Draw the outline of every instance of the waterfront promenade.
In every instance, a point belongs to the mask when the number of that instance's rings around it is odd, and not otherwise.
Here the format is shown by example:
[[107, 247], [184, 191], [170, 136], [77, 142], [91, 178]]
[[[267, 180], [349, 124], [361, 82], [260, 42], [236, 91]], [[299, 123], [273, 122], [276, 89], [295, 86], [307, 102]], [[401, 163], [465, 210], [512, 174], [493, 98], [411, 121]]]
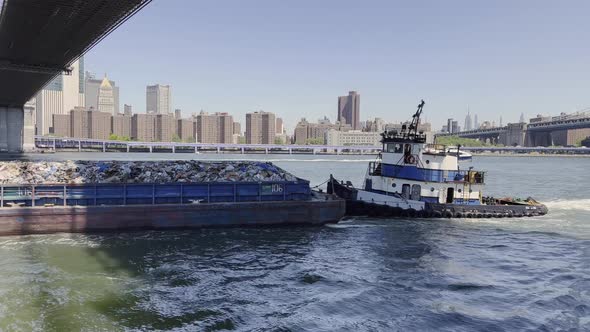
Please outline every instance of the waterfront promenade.
[[[227, 153], [250, 154], [352, 154], [364, 155], [377, 154], [381, 151], [381, 146], [337, 146], [315, 145], [243, 144], [219, 144], [197, 143], [120, 141], [88, 139], [62, 138], [35, 136], [35, 148], [41, 151], [75, 151], [120, 152], [181, 153]], [[477, 154], [485, 154], [489, 153], [500, 154], [529, 154], [533, 153], [549, 155], [590, 155], [590, 148], [578, 147], [463, 147], [462, 150]]]

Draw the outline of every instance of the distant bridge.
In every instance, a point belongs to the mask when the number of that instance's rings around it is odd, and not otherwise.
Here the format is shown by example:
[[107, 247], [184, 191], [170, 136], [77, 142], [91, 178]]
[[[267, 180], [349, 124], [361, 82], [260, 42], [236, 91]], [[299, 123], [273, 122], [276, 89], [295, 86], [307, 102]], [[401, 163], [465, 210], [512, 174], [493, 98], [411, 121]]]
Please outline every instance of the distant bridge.
[[586, 113], [582, 113], [574, 116], [560, 116], [551, 118], [551, 120], [535, 122], [527, 124], [523, 123], [508, 124], [507, 126], [466, 131], [455, 133], [439, 133], [434, 136], [438, 137], [459, 136], [457, 137], [476, 139], [493, 144], [502, 144], [506, 146], [526, 146], [530, 147], [559, 145], [566, 146], [575, 144], [590, 135], [590, 114]]
[[586, 155], [590, 155], [590, 148], [580, 147], [462, 147], [461, 150], [477, 153], [483, 153], [487, 152], [500, 153], [526, 154], [530, 153], [551, 154], [567, 154]]

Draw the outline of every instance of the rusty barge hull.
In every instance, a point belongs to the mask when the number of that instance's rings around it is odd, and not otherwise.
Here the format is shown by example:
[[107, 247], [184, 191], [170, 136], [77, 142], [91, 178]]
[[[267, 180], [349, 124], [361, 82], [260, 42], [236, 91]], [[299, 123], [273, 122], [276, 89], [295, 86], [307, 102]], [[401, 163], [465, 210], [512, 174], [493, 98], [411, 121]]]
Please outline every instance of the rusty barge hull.
[[191, 204], [174, 204], [119, 206], [63, 206], [41, 207], [20, 207], [0, 209], [0, 236], [15, 235], [61, 233], [83, 233], [146, 230], [191, 229], [207, 227], [297, 225], [319, 225], [338, 222], [345, 214], [345, 201], [338, 199], [321, 200], [313, 199], [305, 201], [274, 201]]

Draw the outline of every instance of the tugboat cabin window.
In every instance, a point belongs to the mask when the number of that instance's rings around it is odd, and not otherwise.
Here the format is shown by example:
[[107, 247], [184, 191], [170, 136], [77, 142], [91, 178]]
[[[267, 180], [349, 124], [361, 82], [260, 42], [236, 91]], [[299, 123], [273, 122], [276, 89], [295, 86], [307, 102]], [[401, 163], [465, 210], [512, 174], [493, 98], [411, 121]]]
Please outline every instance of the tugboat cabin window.
[[402, 145], [398, 143], [390, 143], [392, 144], [387, 144], [387, 152], [392, 153], [402, 153]]
[[402, 197], [405, 199], [409, 199], [410, 197], [410, 185], [408, 184], [403, 184], [402, 187]]
[[412, 200], [420, 200], [421, 198], [421, 186], [416, 184], [414, 184], [413, 186], [412, 184], [411, 199]]

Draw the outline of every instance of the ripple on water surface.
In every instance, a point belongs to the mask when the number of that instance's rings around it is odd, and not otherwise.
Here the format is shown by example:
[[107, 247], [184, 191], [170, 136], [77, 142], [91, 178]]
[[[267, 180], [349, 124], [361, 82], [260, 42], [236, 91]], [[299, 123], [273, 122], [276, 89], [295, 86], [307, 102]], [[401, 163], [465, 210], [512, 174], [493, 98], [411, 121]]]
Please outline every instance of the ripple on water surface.
[[[559, 161], [567, 171], [562, 175], [548, 174], [552, 161], [542, 157], [531, 164], [528, 158], [485, 158], [476, 160], [479, 167], [497, 172], [488, 179], [498, 179], [499, 164], [504, 170], [500, 180], [489, 184], [493, 192], [533, 193], [550, 207], [550, 214], [544, 217], [520, 219], [416, 220], [381, 220], [358, 218], [325, 227], [215, 229], [185, 232], [152, 232], [92, 235], [56, 235], [0, 238], [0, 330], [49, 331], [146, 331], [150, 330], [193, 331], [237, 330], [242, 331], [439, 331], [590, 330], [590, 228], [590, 199], [579, 196], [590, 184], [576, 169], [585, 165], [581, 160]], [[313, 163], [277, 160], [278, 165], [320, 184], [331, 172], [352, 179], [363, 176], [367, 157], [340, 162], [329, 156]], [[552, 192], [539, 191], [540, 185], [526, 180], [522, 172], [526, 167], [528, 177], [543, 178], [543, 186], [556, 189]], [[573, 179], [568, 191], [559, 189], [565, 177]]]

